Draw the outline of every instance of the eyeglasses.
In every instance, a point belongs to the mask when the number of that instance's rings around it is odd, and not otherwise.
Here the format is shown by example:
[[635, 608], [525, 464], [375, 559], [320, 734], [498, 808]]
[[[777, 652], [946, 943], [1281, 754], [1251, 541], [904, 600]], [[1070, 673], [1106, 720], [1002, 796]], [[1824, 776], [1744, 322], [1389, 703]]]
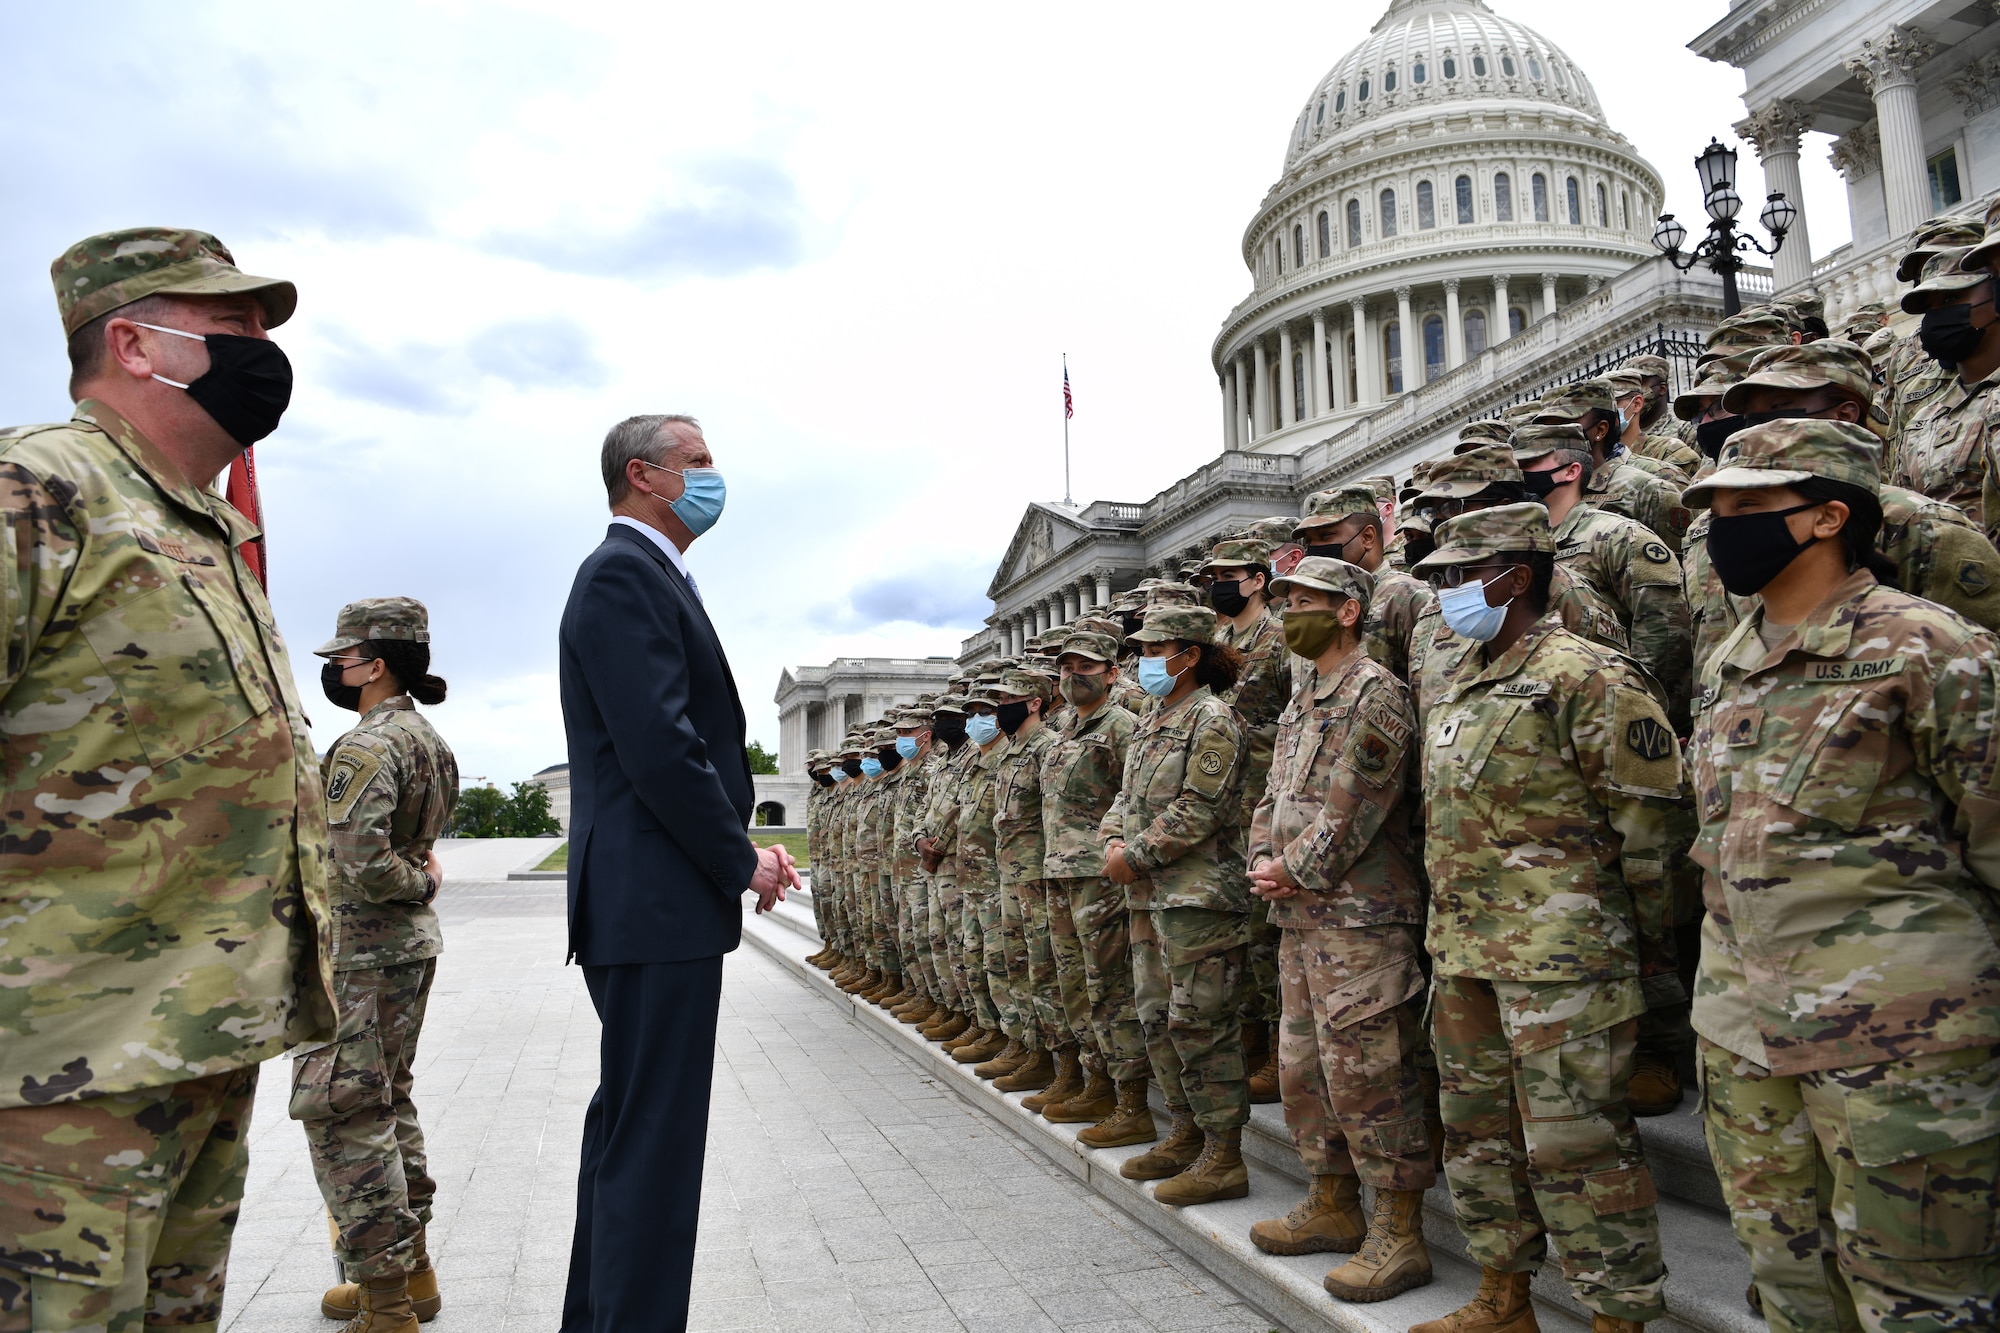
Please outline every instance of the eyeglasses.
[[1459, 588], [1469, 580], [1483, 584], [1487, 580], [1483, 578], [1472, 578], [1472, 572], [1478, 570], [1496, 570], [1504, 572], [1514, 566], [1487, 562], [1446, 566], [1432, 576], [1432, 583], [1448, 588]]

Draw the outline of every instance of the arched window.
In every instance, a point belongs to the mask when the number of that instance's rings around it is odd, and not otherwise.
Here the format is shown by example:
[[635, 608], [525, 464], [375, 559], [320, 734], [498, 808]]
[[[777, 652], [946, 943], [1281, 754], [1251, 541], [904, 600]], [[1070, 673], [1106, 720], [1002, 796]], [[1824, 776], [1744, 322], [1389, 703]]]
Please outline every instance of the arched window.
[[1630, 208], [1629, 191], [1620, 190], [1620, 208], [1621, 230], [1630, 231]]
[[1325, 259], [1331, 255], [1330, 215], [1324, 208], [1318, 215], [1317, 223], [1318, 237], [1318, 253], [1320, 258]]
[[1361, 207], [1357, 199], [1350, 199], [1346, 205], [1347, 243], [1350, 248], [1362, 245], [1362, 222]]
[[784, 825], [786, 812], [783, 804], [773, 801], [766, 801], [756, 806], [754, 814], [757, 825], [764, 827], [780, 827]]
[[1294, 267], [1302, 267], [1306, 259], [1306, 252], [1303, 228], [1301, 224], [1295, 224], [1293, 230], [1293, 247]]
[[1384, 189], [1380, 195], [1381, 236], [1387, 238], [1397, 236], [1397, 211], [1395, 193], [1393, 189]]
[[1509, 337], [1515, 336], [1524, 331], [1527, 323], [1524, 311], [1519, 307], [1510, 307], [1508, 314]]
[[1448, 80], [1456, 79], [1457, 74], [1456, 61], [1450, 57], [1446, 57], [1442, 63], [1443, 75]]
[[1505, 172], [1498, 172], [1494, 178], [1495, 215], [1497, 221], [1508, 222], [1513, 221], [1513, 205], [1510, 175]]
[[1369, 99], [1370, 89], [1370, 81], [1364, 77], [1358, 86], [1357, 97], [1358, 102], [1364, 102]]
[[1427, 180], [1419, 182], [1416, 193], [1417, 201], [1417, 220], [1420, 229], [1430, 229], [1436, 226], [1434, 191], [1432, 183]]
[[1323, 98], [1318, 102], [1315, 120], [1315, 126], [1322, 125], [1324, 121], [1326, 110], [1325, 100]]
[[1539, 81], [1543, 78], [1543, 70], [1537, 58], [1531, 55], [1528, 60], [1529, 73], [1532, 79]]
[[1422, 323], [1423, 344], [1426, 384], [1445, 373], [1445, 334], [1442, 317], [1432, 314], [1425, 317]]
[[1421, 60], [1413, 64], [1412, 73], [1412, 79], [1414, 84], [1422, 85], [1426, 82], [1427, 76], [1426, 66]]
[[1551, 70], [1555, 82], [1559, 88], [1567, 89], [1567, 82], [1563, 65], [1558, 61], [1551, 61]]
[[1483, 310], [1473, 309], [1466, 312], [1464, 319], [1464, 328], [1466, 348], [1468, 357], [1478, 355], [1487, 349], [1487, 340], [1486, 318]]
[[1487, 66], [1483, 55], [1476, 53], [1473, 57], [1473, 72], [1476, 77], [1485, 77], [1487, 73]]
[[1547, 183], [1544, 174], [1537, 172], [1532, 175], [1531, 186], [1534, 221], [1545, 222], [1549, 221], [1549, 207]]
[[1293, 376], [1294, 422], [1304, 419], [1307, 405], [1307, 383], [1304, 353], [1295, 352], [1293, 357], [1292, 372]]
[[1607, 194], [1604, 186], [1600, 183], [1595, 187], [1596, 201], [1596, 222], [1599, 227], [1608, 227], [1608, 213]]
[[1508, 77], [1513, 77], [1516, 73], [1515, 64], [1510, 54], [1503, 53], [1501, 60], [1503, 74]]
[[1385, 325], [1383, 332], [1383, 342], [1384, 362], [1388, 392], [1393, 394], [1403, 392], [1404, 380], [1401, 358], [1401, 342], [1399, 322], [1391, 321]]
[[1344, 111], [1345, 90], [1343, 89], [1337, 92], [1335, 100], [1334, 109], [1337, 115]]
[[1574, 177], [1567, 177], [1565, 191], [1568, 221], [1572, 225], [1582, 225], [1583, 221], [1580, 200], [1580, 192], [1578, 183]]
[[1397, 84], [1397, 71], [1392, 67], [1384, 73], [1383, 86], [1385, 93], [1396, 91]]
[[1461, 225], [1468, 225], [1474, 222], [1472, 184], [1469, 176], [1461, 175], [1455, 179], [1454, 187], [1457, 222]]

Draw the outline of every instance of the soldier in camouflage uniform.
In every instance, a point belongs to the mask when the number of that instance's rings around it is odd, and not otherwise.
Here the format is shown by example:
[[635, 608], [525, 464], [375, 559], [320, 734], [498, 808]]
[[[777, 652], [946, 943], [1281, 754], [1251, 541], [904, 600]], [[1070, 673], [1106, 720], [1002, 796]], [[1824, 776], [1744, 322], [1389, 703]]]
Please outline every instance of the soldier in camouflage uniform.
[[[1410, 640], [1420, 617], [1433, 598], [1426, 583], [1389, 567], [1385, 559], [1382, 523], [1374, 492], [1368, 487], [1352, 483], [1308, 496], [1295, 533], [1307, 556], [1340, 559], [1371, 574], [1372, 588], [1361, 629], [1362, 651], [1406, 684], [1409, 674]], [[1310, 660], [1294, 655], [1294, 660], [1310, 668]]]
[[1702, 459], [1689, 436], [1684, 435], [1673, 412], [1669, 393], [1673, 371], [1665, 357], [1647, 352], [1627, 358], [1618, 369], [1637, 376], [1642, 395], [1639, 423], [1642, 434], [1638, 442], [1628, 447], [1635, 455], [1655, 458], [1671, 463], [1691, 477]]
[[995, 773], [993, 822], [1003, 910], [1006, 967], [1025, 1057], [995, 1077], [998, 1090], [1036, 1092], [1051, 1085], [1056, 1075], [1055, 1050], [1063, 1047], [1065, 1063], [1076, 1058], [1075, 1043], [1064, 1022], [1049, 940], [1042, 812], [1041, 759], [1054, 733], [1042, 722], [1051, 695], [1042, 676], [1014, 667], [1001, 674], [993, 693], [996, 721], [1006, 739], [1005, 752]]
[[2000, 817], [1993, 718], [2000, 705], [2000, 641], [1949, 610], [1878, 585], [1868, 567], [1878, 466], [1875, 439], [1857, 424], [1779, 419], [1733, 436], [1714, 475], [1689, 490], [1689, 503], [1714, 506], [1719, 573], [1756, 605], [1707, 665], [1690, 753], [1702, 828], [1693, 856], [1705, 872], [1707, 915], [1695, 1003], [1709, 1149], [1771, 1329], [1962, 1330], [2000, 1326], [2000, 1251], [1993, 1245], [2000, 1163], [2000, 896]]
[[1625, 452], [1618, 442], [1619, 419], [1610, 384], [1601, 377], [1564, 386], [1545, 395], [1531, 419], [1533, 424], [1575, 424], [1583, 430], [1593, 455], [1593, 470], [1585, 495], [1598, 509], [1632, 518], [1651, 530], [1672, 552], [1679, 554], [1692, 514], [1679, 503], [1679, 494], [1686, 477], [1671, 465]]
[[964, 898], [957, 879], [956, 833], [959, 793], [972, 749], [965, 741], [963, 701], [955, 683], [930, 709], [929, 726], [932, 737], [932, 774], [925, 804], [916, 829], [915, 845], [929, 885], [929, 942], [944, 998], [941, 1012], [918, 1029], [927, 1039], [946, 1044], [967, 1033], [975, 1007], [964, 954]]
[[838, 980], [843, 989], [855, 994], [866, 994], [880, 986], [885, 979], [878, 961], [870, 958], [870, 925], [869, 902], [857, 848], [868, 785], [863, 779], [862, 763], [866, 752], [861, 731], [850, 732], [841, 752], [842, 780], [839, 790], [842, 802], [839, 813], [840, 901], [853, 964], [846, 978]]
[[[1253, 1225], [1252, 1243], [1273, 1253], [1361, 1252], [1325, 1277], [1326, 1290], [1351, 1302], [1384, 1300], [1431, 1281], [1431, 1262], [1421, 1234], [1422, 1196], [1435, 1179], [1420, 1065], [1424, 974], [1420, 962], [1423, 895], [1406, 791], [1417, 740], [1406, 687], [1360, 647], [1372, 578], [1357, 566], [1330, 557], [1307, 557], [1273, 588], [1284, 600], [1287, 647], [1314, 662], [1313, 681], [1290, 700], [1282, 719], [1271, 782], [1253, 822], [1248, 857], [1253, 891], [1272, 902], [1272, 919], [1282, 928], [1281, 965], [1284, 989], [1281, 1064], [1286, 1123], [1313, 1181], [1307, 1199], [1288, 1216]], [[1373, 1219], [1364, 1226], [1358, 1201], [1362, 1182], [1375, 1190]]]
[[933, 764], [928, 705], [898, 709], [894, 715], [896, 760], [890, 864], [892, 880], [902, 905], [899, 910], [906, 975], [913, 972], [919, 981], [911, 1000], [891, 1009], [900, 1022], [914, 1026], [926, 1023], [939, 1013], [944, 997], [943, 980], [932, 948], [931, 889], [916, 843], [937, 765]]
[[[208, 487], [253, 437], [240, 380], [200, 342], [141, 325], [255, 341], [247, 361], [290, 375], [264, 334], [294, 311], [292, 283], [242, 274], [221, 242], [199, 231], [140, 228], [85, 239], [51, 265], [60, 317], [70, 341], [76, 413], [67, 423], [0, 432], [8, 560], [0, 744], [10, 805], [0, 875], [0, 1050], [0, 1327], [137, 1331], [143, 1322], [214, 1330], [220, 1317], [229, 1247], [247, 1167], [247, 1126], [260, 1062], [334, 1031], [325, 801], [285, 647], [262, 589], [240, 551], [258, 531]], [[207, 376], [209, 409], [175, 387]]]
[[903, 989], [898, 960], [884, 947], [890, 942], [883, 926], [882, 849], [880, 812], [883, 772], [877, 752], [880, 747], [879, 730], [871, 725], [863, 733], [858, 744], [857, 779], [851, 804], [848, 848], [859, 943], [874, 983], [854, 992], [872, 1004]]
[[[1894, 446], [1916, 411], [1955, 380], [1955, 369], [1947, 369], [1923, 351], [1914, 322], [1904, 321], [1908, 326], [1901, 330], [1885, 324], [1862, 341], [1877, 374], [1873, 417], [1884, 425], [1884, 437], [1890, 446], [1884, 467], [1884, 478], [1894, 478], [1899, 463]], [[1910, 248], [1901, 256], [1895, 275], [1899, 282], [1918, 284], [1931, 260], [1944, 252], [1966, 250], [1984, 240], [1986, 229], [1979, 221], [1966, 218], [1935, 218], [1919, 227], [1913, 235]]]
[[2000, 382], [2000, 309], [1996, 309], [1996, 281], [1985, 257], [2000, 252], [2000, 247], [1984, 246], [1976, 250], [1943, 251], [1926, 262], [1922, 282], [1901, 298], [1904, 312], [1923, 313], [1928, 323], [1934, 316], [1956, 315], [1968, 321], [1969, 343], [1952, 357], [1931, 356], [1946, 376], [1938, 392], [1907, 408], [1906, 422], [1894, 438], [1895, 483], [1957, 507], [1984, 530], [1991, 528], [1985, 517], [1985, 496], [1990, 485], [1987, 455], [2000, 408], [2000, 396], [1992, 392]]
[[1010, 1071], [1028, 1052], [1016, 1035], [1018, 1024], [1002, 952], [1002, 908], [994, 826], [995, 778], [1007, 745], [995, 719], [996, 708], [983, 673], [966, 698], [967, 729], [972, 755], [960, 786], [957, 819], [958, 882], [965, 901], [965, 955], [975, 975], [971, 978], [976, 1024], [952, 1050], [954, 1060], [986, 1069], [997, 1060], [999, 1066], [980, 1076], [991, 1078]]
[[1677, 439], [1663, 441], [1646, 434], [1643, 422], [1649, 401], [1648, 378], [1636, 369], [1621, 367], [1607, 372], [1602, 378], [1609, 387], [1617, 416], [1619, 456], [1634, 466], [1674, 483], [1685, 485], [1699, 461], [1699, 453]]
[[[442, 940], [433, 901], [444, 879], [432, 846], [448, 829], [458, 796], [458, 770], [452, 750], [414, 706], [443, 703], [446, 683], [431, 673], [427, 609], [414, 599], [394, 597], [351, 602], [338, 615], [335, 637], [313, 651], [328, 661], [321, 678], [329, 702], [361, 713], [360, 722], [332, 745], [322, 766], [334, 868], [332, 910], [338, 1027], [333, 1043], [296, 1052], [290, 1115], [303, 1123], [316, 1179], [338, 1231], [335, 1252], [350, 1280], [325, 1293], [321, 1309], [329, 1319], [359, 1316], [364, 1292], [405, 1285], [414, 1317], [427, 1322], [442, 1304], [425, 1240], [437, 1184], [427, 1171], [425, 1142], [411, 1096], [414, 1060]], [[396, 1327], [380, 1318], [368, 1328]]]
[[1427, 944], [1434, 966], [1432, 1036], [1441, 1074], [1446, 1173], [1459, 1226], [1484, 1275], [1479, 1293], [1469, 1305], [1412, 1333], [1444, 1333], [1506, 1325], [1529, 1309], [1528, 1281], [1552, 1244], [1575, 1298], [1594, 1312], [1593, 1333], [1629, 1333], [1661, 1313], [1664, 1276], [1652, 1180], [1625, 1096], [1645, 993], [1640, 979], [1675, 976], [1668, 883], [1687, 848], [1673, 833], [1685, 802], [1680, 748], [1650, 685], [1627, 659], [1568, 632], [1547, 607], [1556, 543], [1540, 505], [1483, 510], [1441, 524], [1437, 550], [1417, 572], [1437, 571], [1445, 617], [1473, 645], [1430, 706], [1422, 746], [1428, 807], [1425, 852], [1432, 892]]
[[1248, 1176], [1240, 1155], [1240, 1133], [1249, 1116], [1247, 1078], [1238, 1017], [1248, 929], [1248, 893], [1240, 830], [1244, 729], [1239, 716], [1217, 694], [1234, 686], [1238, 655], [1216, 642], [1215, 614], [1207, 608], [1164, 606], [1149, 610], [1137, 635], [1142, 683], [1158, 706], [1135, 726], [1120, 789], [1101, 826], [1106, 842], [1105, 874], [1129, 892], [1137, 1009], [1154, 1074], [1161, 1086], [1173, 1125], [1168, 1140], [1120, 1166], [1126, 1179], [1161, 1179], [1154, 1198], [1182, 1206], [1248, 1194]]

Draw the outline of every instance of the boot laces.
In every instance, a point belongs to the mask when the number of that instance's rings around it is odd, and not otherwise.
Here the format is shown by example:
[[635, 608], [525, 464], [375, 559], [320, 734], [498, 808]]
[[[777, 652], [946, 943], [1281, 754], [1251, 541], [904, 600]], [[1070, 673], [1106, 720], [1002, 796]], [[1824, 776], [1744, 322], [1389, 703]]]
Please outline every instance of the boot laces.
[[1387, 1230], [1394, 1218], [1394, 1203], [1390, 1191], [1378, 1188], [1375, 1193], [1370, 1224], [1357, 1260], [1363, 1263], [1380, 1263], [1386, 1256], [1386, 1252], [1392, 1247]]

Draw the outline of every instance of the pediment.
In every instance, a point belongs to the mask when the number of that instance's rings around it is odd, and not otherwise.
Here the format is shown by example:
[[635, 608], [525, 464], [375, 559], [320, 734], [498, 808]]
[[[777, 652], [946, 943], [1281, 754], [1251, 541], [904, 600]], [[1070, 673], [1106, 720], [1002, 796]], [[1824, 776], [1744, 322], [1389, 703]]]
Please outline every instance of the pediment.
[[1035, 501], [1025, 511], [989, 586], [988, 596], [997, 596], [1000, 591], [1038, 569], [1088, 534], [1089, 529], [1072, 510]]

